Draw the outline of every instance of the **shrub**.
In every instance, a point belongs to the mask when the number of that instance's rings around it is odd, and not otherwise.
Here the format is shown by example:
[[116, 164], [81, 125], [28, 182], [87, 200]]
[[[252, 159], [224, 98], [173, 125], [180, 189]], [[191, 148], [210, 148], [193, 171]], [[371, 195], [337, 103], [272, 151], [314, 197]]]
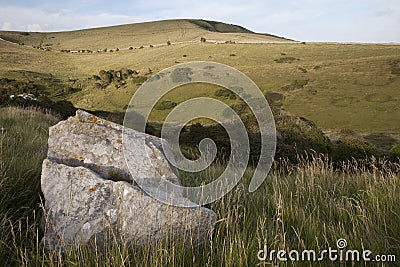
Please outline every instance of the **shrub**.
[[129, 47], [129, 50], [133, 50], [134, 48], [133, 47]]
[[398, 145], [393, 146], [389, 153], [389, 159], [395, 161], [399, 161], [400, 159], [400, 144], [396, 144]]
[[357, 159], [363, 159], [372, 156], [376, 156], [377, 150], [375, 146], [360, 139], [356, 138], [343, 138], [336, 141], [333, 145], [332, 158], [334, 162], [340, 162], [352, 159], [352, 158]]
[[275, 115], [276, 126], [278, 139], [277, 146], [276, 158], [288, 158], [291, 162], [296, 162], [297, 155], [306, 154], [313, 152], [326, 154], [330, 152], [331, 148], [331, 143], [329, 139], [313, 122], [301, 117], [297, 117], [290, 115]]
[[202, 37], [201, 36], [200, 40], [203, 44], [204, 43], [206, 42], [206, 38]]
[[171, 42], [169, 41], [167, 41], [167, 45], [171, 45]]
[[164, 110], [171, 109], [177, 105], [178, 104], [174, 102], [169, 100], [163, 100], [165, 101], [158, 102], [155, 106], [154, 108], [157, 110]]

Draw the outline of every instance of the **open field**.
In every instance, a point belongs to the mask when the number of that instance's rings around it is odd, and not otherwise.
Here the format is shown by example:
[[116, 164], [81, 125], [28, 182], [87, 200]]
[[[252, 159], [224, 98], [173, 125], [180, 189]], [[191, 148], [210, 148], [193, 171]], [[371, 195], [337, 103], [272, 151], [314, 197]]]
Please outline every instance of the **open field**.
[[[0, 197], [0, 265], [5, 266], [220, 266], [249, 266], [264, 265], [257, 258], [258, 251], [266, 245], [269, 250], [314, 250], [318, 253], [330, 247], [335, 248], [338, 239], [343, 238], [347, 240], [347, 249], [372, 250], [371, 258], [377, 255], [400, 255], [400, 216], [398, 210], [400, 199], [400, 165], [370, 160], [364, 164], [353, 162], [346, 163], [342, 171], [334, 170], [325, 158], [313, 158], [301, 160], [295, 167], [285, 162], [277, 162], [267, 179], [255, 193], [248, 193], [247, 189], [252, 172], [250, 168], [244, 178], [230, 193], [209, 206], [217, 213], [219, 219], [211, 240], [198, 249], [191, 246], [185, 248], [173, 242], [169, 244], [160, 243], [150, 247], [135, 248], [121, 245], [108, 247], [102, 252], [93, 247], [82, 247], [77, 251], [69, 250], [65, 254], [45, 252], [40, 244], [42, 233], [39, 226], [42, 215], [40, 185], [40, 173], [42, 160], [46, 157], [47, 128], [56, 123], [57, 119], [34, 110], [26, 110], [14, 108], [0, 108], [0, 125], [5, 129], [0, 131], [0, 191], [4, 192]], [[209, 181], [223, 171], [223, 167], [216, 165], [201, 173], [181, 173], [182, 182], [186, 185], [195, 185], [202, 181]], [[332, 262], [326, 258], [321, 262], [294, 262], [295, 266], [338, 266], [339, 262]], [[354, 266], [361, 266], [365, 262], [356, 262]], [[387, 262], [387, 266], [394, 266], [396, 262]], [[284, 266], [292, 266], [292, 262], [288, 261]]]
[[[112, 84], [103, 89], [97, 89], [89, 78], [98, 74], [100, 70], [117, 70], [127, 68], [139, 71], [140, 76], [149, 77], [158, 71], [178, 63], [193, 61], [213, 61], [229, 65], [241, 71], [253, 79], [265, 94], [273, 92], [281, 95], [281, 99], [274, 104], [293, 114], [305, 117], [317, 123], [318, 126], [326, 130], [346, 128], [366, 133], [381, 132], [395, 134], [400, 132], [398, 120], [400, 116], [400, 45], [350, 44], [318, 44], [284, 43], [288, 40], [245, 32], [244, 29], [228, 28], [232, 33], [209, 31], [185, 20], [171, 21], [148, 23], [61, 33], [31, 33], [27, 35], [19, 33], [1, 32], [0, 35], [16, 41], [22, 41], [28, 45], [22, 46], [0, 40], [0, 76], [21, 79], [36, 79], [26, 71], [42, 74], [48, 74], [66, 84], [80, 88], [77, 92], [56, 97], [50, 93], [50, 97], [69, 100], [78, 107], [92, 110], [123, 111], [140, 82], [131, 80], [118, 89]], [[168, 99], [178, 103], [198, 94], [197, 88], [186, 86], [177, 93], [171, 93]], [[264, 42], [274, 41], [283, 43], [200, 43], [200, 37], [204, 37], [208, 40], [234, 40], [238, 42], [252, 42], [257, 38]], [[107, 47], [109, 52], [93, 53], [63, 53], [59, 49], [102, 49]], [[45, 51], [26, 46], [37, 45], [40, 39], [42, 44], [53, 40], [52, 51]], [[205, 84], [202, 95], [213, 96], [216, 90]], [[160, 121], [166, 115], [166, 111], [153, 114], [152, 120]], [[143, 49], [121, 50], [130, 46], [136, 46], [146, 45]], [[148, 47], [150, 44], [165, 44], [161, 46]], [[175, 43], [165, 45], [168, 40]], [[121, 51], [114, 51], [119, 46]]]

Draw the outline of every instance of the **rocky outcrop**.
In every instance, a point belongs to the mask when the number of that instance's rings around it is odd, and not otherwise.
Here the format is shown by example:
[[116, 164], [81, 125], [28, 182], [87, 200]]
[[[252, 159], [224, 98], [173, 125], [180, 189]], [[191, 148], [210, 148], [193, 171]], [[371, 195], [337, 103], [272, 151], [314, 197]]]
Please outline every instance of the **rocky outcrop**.
[[[149, 135], [131, 130], [124, 131], [124, 138], [128, 138], [131, 152], [126, 160], [122, 148], [122, 136], [123, 126], [101, 119], [78, 109], [76, 115], [50, 128], [47, 159], [43, 162], [41, 184], [45, 199], [44, 234], [43, 243], [48, 250], [59, 250], [67, 246], [76, 247], [83, 244], [94, 243], [99, 247], [115, 241], [137, 245], [151, 244], [163, 241], [164, 239], [197, 245], [209, 238], [216, 221], [216, 214], [209, 209], [198, 207], [178, 207], [162, 203], [148, 195], [134, 182], [135, 177], [149, 179], [148, 186], [155, 186], [166, 180], [179, 185], [178, 173], [167, 161], [162, 150], [160, 139]], [[182, 204], [190, 201], [181, 196], [176, 196]], [[129, 170], [126, 161], [130, 164]], [[152, 160], [144, 160], [146, 157]]]

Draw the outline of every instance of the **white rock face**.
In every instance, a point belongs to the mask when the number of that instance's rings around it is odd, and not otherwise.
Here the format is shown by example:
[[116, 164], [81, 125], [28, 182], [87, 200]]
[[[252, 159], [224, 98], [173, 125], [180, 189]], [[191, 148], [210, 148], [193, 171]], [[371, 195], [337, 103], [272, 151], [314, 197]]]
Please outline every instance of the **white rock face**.
[[[78, 109], [77, 115], [50, 128], [48, 158], [44, 160], [42, 168], [41, 185], [45, 200], [46, 213], [43, 221], [45, 232], [43, 243], [48, 250], [62, 250], [66, 245], [75, 247], [92, 242], [101, 248], [108, 243], [119, 242], [137, 245], [152, 244], [167, 239], [188, 244], [200, 244], [209, 238], [216, 221], [216, 214], [211, 210], [199, 207], [193, 208], [176, 207], [164, 204], [150, 197], [134, 183], [133, 178], [137, 177], [149, 179], [149, 185], [155, 185], [164, 179], [176, 184], [180, 184], [176, 170], [170, 166], [164, 155], [159, 138], [130, 130], [127, 135], [134, 153], [128, 161], [135, 167], [131, 175], [128, 169], [122, 150], [122, 126], [99, 118]], [[183, 197], [179, 197], [182, 203], [190, 202]], [[143, 150], [143, 138], [148, 146]], [[142, 157], [151, 157], [151, 163]]]
[[[129, 159], [130, 165], [134, 173], [130, 173], [126, 164], [122, 148], [122, 132], [123, 126], [101, 119], [86, 112], [78, 110], [75, 116], [61, 122], [50, 128], [48, 144], [48, 159], [52, 161], [70, 166], [83, 166], [96, 172], [106, 179], [117, 180], [134, 181], [132, 175], [140, 178], [147, 177], [154, 179], [159, 179], [165, 174], [164, 178], [176, 184], [180, 184], [175, 168], [172, 168], [165, 158], [161, 148], [161, 143], [159, 138], [135, 131], [125, 131], [125, 138], [129, 138], [130, 150], [134, 151]], [[146, 150], [142, 149], [143, 138], [146, 143]], [[143, 159], [150, 158], [151, 162]]]

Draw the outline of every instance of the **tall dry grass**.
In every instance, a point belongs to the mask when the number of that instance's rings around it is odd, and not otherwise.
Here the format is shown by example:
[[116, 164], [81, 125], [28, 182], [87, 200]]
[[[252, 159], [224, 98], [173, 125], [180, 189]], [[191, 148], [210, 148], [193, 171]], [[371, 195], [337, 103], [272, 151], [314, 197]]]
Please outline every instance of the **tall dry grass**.
[[[200, 247], [184, 246], [171, 240], [140, 248], [119, 244], [107, 247], [102, 253], [97, 247], [83, 246], [76, 250], [67, 250], [63, 254], [44, 251], [40, 243], [42, 235], [39, 225], [41, 215], [40, 182], [40, 171], [42, 160], [46, 157], [47, 127], [57, 122], [54, 117], [31, 110], [9, 109], [0, 109], [0, 129], [5, 128], [0, 137], [0, 156], [0, 266], [7, 266], [271, 266], [268, 262], [259, 261], [256, 253], [266, 245], [271, 249], [295, 250], [312, 249], [318, 251], [336, 246], [336, 241], [340, 238], [345, 238], [348, 242], [348, 249], [370, 249], [374, 254], [385, 254], [396, 255], [400, 261], [400, 168], [399, 164], [371, 159], [361, 162], [345, 162], [340, 170], [334, 169], [329, 160], [322, 156], [299, 159], [299, 164], [292, 165], [285, 161], [275, 162], [273, 169], [261, 187], [255, 193], [248, 193], [247, 188], [251, 179], [252, 169], [248, 170], [242, 181], [229, 193], [219, 200], [207, 206], [216, 212], [219, 219], [211, 239]], [[182, 182], [186, 185], [197, 183], [199, 179], [205, 182], [213, 179], [223, 171], [223, 166], [214, 166], [198, 174], [182, 173]], [[296, 263], [289, 261], [280, 265], [329, 266], [337, 266], [338, 262], [325, 261], [321, 263], [310, 262]], [[393, 262], [382, 266], [395, 266]], [[355, 266], [365, 264], [361, 262]]]

